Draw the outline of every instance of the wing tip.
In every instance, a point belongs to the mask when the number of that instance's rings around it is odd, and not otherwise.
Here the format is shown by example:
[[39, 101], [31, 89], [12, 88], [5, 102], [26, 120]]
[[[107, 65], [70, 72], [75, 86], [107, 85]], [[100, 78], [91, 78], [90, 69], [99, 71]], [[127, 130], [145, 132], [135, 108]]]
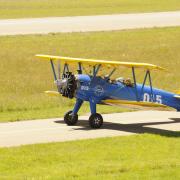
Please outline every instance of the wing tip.
[[158, 67], [158, 70], [164, 71], [168, 72], [169, 70], [160, 66], [156, 66]]

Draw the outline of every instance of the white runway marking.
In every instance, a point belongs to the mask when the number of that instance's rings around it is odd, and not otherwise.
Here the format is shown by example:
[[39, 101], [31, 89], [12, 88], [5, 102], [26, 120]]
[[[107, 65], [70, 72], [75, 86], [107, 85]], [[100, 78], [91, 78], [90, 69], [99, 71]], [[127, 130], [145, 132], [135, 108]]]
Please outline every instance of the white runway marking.
[[71, 32], [79, 32], [102, 31], [107, 31], [127, 29], [142, 28], [162, 27], [175, 26], [180, 26], [180, 11], [165, 12], [147, 13], [125, 14], [106, 15], [88, 16], [63, 17], [58, 17], [38, 18], [18, 19], [14, 19], [0, 20], [0, 35], [7, 35], [28, 34], [40, 34], [55, 33], [62, 32], [60, 33]]

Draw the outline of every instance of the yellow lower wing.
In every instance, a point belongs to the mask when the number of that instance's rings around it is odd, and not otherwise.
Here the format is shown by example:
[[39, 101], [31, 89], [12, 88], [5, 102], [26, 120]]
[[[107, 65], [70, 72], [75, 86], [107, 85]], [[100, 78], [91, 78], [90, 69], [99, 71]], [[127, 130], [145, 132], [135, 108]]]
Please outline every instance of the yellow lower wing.
[[46, 94], [50, 96], [60, 96], [59, 92], [55, 91], [45, 91]]
[[101, 101], [106, 104], [113, 105], [128, 105], [137, 106], [152, 107], [156, 107], [165, 108], [168, 106], [164, 106], [166, 105], [150, 102], [134, 101], [118, 100], [112, 99], [109, 99]]
[[179, 90], [175, 92], [176, 94], [180, 95], [180, 90]]

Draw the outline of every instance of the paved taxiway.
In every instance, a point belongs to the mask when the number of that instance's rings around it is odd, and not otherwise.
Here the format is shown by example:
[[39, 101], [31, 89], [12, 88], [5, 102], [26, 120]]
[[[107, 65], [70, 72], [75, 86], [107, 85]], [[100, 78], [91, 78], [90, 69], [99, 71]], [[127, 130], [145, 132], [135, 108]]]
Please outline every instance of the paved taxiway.
[[176, 26], [180, 26], [180, 11], [165, 12], [147, 13], [125, 14], [106, 15], [88, 16], [64, 17], [58, 17], [38, 18], [18, 19], [14, 19], [0, 20], [0, 35], [6, 35], [29, 34], [42, 34], [62, 32], [72, 32], [103, 31], [120, 30], [125, 29], [144, 28], [161, 27]]
[[[14, 122], [10, 123], [0, 123], [0, 147], [6, 147], [24, 145], [28, 144], [41, 143], [65, 141], [81, 139], [116, 136], [123, 135], [130, 135], [136, 133], [155, 133], [163, 135], [169, 134], [170, 131], [180, 131], [180, 113], [174, 112], [144, 111], [139, 112], [121, 113], [103, 115], [105, 123], [101, 129], [95, 130], [90, 129], [88, 125], [88, 116], [81, 116], [77, 126], [66, 126], [61, 118], [43, 120]], [[36, 18], [32, 19], [0, 20], [0, 35], [32, 34], [40, 34], [54, 32], [74, 32], [97, 31], [103, 31], [127, 29], [138, 28], [160, 27], [175, 26], [180, 26], [180, 11], [176, 12], [145, 13], [133, 14], [124, 14], [110, 15], [90, 16], [68, 17]]]
[[163, 135], [168, 135], [172, 131], [180, 131], [180, 112], [151, 111], [140, 111], [138, 112], [117, 113], [111, 114], [107, 114], [103, 115], [104, 119], [104, 124], [102, 128], [96, 130], [89, 128], [88, 123], [88, 116], [83, 116], [79, 117], [79, 121], [77, 126], [68, 126], [63, 122], [62, 118], [51, 119], [43, 120], [35, 120], [16, 122], [0, 123], [0, 147], [7, 147], [38, 143], [56, 142], [65, 141], [84, 139], [96, 138], [101, 137], [107, 137], [124, 135], [128, 135], [146, 133], [155, 133]]

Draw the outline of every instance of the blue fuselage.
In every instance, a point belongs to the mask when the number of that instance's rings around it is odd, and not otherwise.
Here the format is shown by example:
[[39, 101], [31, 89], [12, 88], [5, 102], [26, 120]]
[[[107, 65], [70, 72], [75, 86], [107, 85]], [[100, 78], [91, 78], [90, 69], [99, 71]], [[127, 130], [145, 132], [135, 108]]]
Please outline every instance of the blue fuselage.
[[102, 102], [102, 100], [111, 99], [117, 99], [122, 100], [135, 101], [152, 102], [166, 105], [176, 109], [176, 110], [180, 111], [180, 99], [175, 98], [176, 94], [172, 93], [162, 90], [154, 88], [152, 88], [149, 86], [143, 86], [142, 84], [138, 84], [135, 86], [128, 86], [121, 82], [115, 81], [113, 83], [101, 77], [85, 75], [81, 74], [82, 75], [77, 75], [77, 79], [79, 80], [79, 84], [76, 93], [76, 98], [79, 98], [85, 101], [90, 101], [90, 100], [98, 104]]

